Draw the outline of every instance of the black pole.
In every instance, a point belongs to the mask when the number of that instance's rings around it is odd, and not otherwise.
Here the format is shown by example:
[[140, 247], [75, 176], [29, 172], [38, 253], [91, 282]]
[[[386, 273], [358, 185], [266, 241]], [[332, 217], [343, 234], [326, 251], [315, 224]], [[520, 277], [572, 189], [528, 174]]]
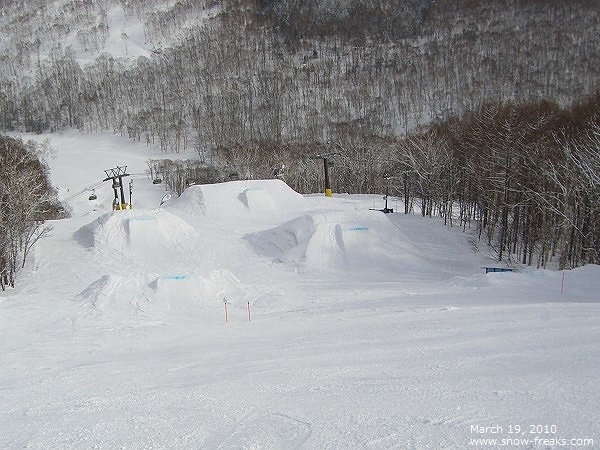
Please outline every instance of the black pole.
[[118, 201], [118, 192], [116, 187], [115, 186], [114, 181], [113, 183], [113, 188], [114, 196], [113, 205], [113, 209], [114, 207], [115, 209], [119, 202]]
[[385, 200], [385, 206], [383, 210], [384, 214], [393, 213], [393, 209], [392, 208], [388, 208], [388, 200], [389, 196], [390, 184], [392, 177], [386, 174], [384, 174], [384, 179], [386, 183], [386, 190], [384, 198]]
[[129, 185], [129, 208], [132, 209], [132, 196], [133, 184], [133, 180], [130, 180]]
[[323, 159], [324, 174], [325, 194], [328, 197], [332, 197], [332, 192], [330, 179], [329, 172], [329, 168], [334, 163], [329, 161], [339, 154], [334, 152], [330, 152], [328, 153], [319, 154], [315, 155], [315, 159]]
[[124, 209], [126, 204], [125, 196], [123, 186], [122, 177], [119, 177], [120, 192], [121, 200], [121, 209]]
[[329, 171], [329, 161], [327, 157], [323, 157], [324, 167], [324, 171], [325, 189], [325, 193], [327, 197], [332, 197], [332, 192], [330, 184]]

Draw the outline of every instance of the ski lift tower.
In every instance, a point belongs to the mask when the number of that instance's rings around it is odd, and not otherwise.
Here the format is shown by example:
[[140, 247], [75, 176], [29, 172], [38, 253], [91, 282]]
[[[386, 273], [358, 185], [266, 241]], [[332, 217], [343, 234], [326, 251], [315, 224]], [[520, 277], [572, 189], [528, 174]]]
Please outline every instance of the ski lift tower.
[[385, 201], [385, 205], [383, 209], [368, 208], [371, 210], [374, 210], [383, 212], [385, 214], [392, 213], [394, 212], [393, 208], [388, 208], [388, 201], [390, 184], [393, 177], [387, 174], [384, 174], [383, 178], [386, 184], [386, 189], [385, 196], [384, 194], [383, 198]]
[[315, 159], [322, 159], [324, 167], [324, 175], [325, 193], [326, 197], [332, 197], [332, 192], [330, 184], [329, 167], [334, 166], [333, 160], [331, 160], [340, 153], [335, 152], [327, 152], [315, 155]]
[[[122, 179], [126, 177], [131, 175], [127, 173], [127, 166], [118, 166], [115, 168], [105, 170], [106, 178], [102, 181], [112, 180], [112, 187], [114, 192], [113, 209], [117, 210], [121, 210], [126, 209], [132, 205], [128, 205], [125, 200], [125, 196], [123, 188], [123, 183]], [[120, 201], [119, 198], [119, 192], [120, 194]]]

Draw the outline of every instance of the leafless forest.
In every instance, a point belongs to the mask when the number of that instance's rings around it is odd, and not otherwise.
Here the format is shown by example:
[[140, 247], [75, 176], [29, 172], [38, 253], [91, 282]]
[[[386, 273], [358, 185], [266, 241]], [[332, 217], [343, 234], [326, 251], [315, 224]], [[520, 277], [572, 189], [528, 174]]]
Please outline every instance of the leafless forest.
[[23, 267], [28, 254], [33, 244], [50, 231], [50, 227], [45, 223], [47, 219], [57, 218], [60, 214], [60, 207], [55, 197], [55, 193], [50, 184], [46, 168], [40, 161], [40, 147], [24, 144], [22, 141], [0, 135], [0, 288], [5, 291], [6, 286], [14, 286], [16, 273], [19, 268]]
[[[332, 171], [335, 191], [390, 193], [401, 197], [405, 211], [445, 217], [446, 223], [478, 231], [479, 239], [495, 249], [499, 259], [541, 266], [572, 267], [587, 263], [600, 263], [600, 96], [599, 11], [595, 0], [411, 0], [343, 1], [339, 0], [179, 1], [166, 8], [161, 1], [121, 0], [72, 0], [49, 5], [41, 0], [28, 2], [28, 9], [13, 1], [3, 0], [2, 27], [13, 43], [0, 54], [0, 128], [10, 131], [46, 132], [73, 126], [85, 132], [111, 131], [172, 153], [194, 149], [194, 161], [148, 164], [178, 192], [191, 182], [280, 176], [301, 193], [321, 190], [321, 166], [311, 157], [326, 150], [339, 153]], [[153, 48], [151, 57], [119, 58], [102, 52], [109, 35], [109, 11], [121, 7], [130, 22], [142, 24], [147, 45]], [[71, 47], [61, 42], [75, 30], [77, 46], [99, 56], [82, 65]]]

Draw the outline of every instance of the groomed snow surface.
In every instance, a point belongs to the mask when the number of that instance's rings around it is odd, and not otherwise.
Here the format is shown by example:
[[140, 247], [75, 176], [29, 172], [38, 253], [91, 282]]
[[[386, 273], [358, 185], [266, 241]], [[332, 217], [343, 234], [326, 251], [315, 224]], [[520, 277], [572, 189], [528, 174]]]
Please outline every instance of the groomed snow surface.
[[[598, 448], [600, 444], [600, 339], [599, 266], [589, 266], [563, 273], [522, 268], [512, 273], [484, 273], [481, 267], [499, 265], [475, 251], [468, 232], [444, 227], [438, 220], [368, 210], [383, 207], [382, 197], [339, 194], [301, 196], [279, 180], [242, 181], [193, 187], [159, 207], [165, 189], [144, 176], [144, 148], [110, 136], [84, 137], [75, 134], [49, 137], [57, 152], [48, 162], [55, 185], [72, 210], [72, 218], [53, 222], [52, 236], [38, 242], [27, 267], [21, 272], [17, 288], [0, 294], [0, 447], [40, 449], [158, 449], [167, 448], [222, 449], [338, 449]], [[127, 163], [134, 182], [133, 210], [111, 212], [112, 188], [102, 181], [103, 170]], [[98, 200], [87, 201], [92, 188], [96, 189]]]

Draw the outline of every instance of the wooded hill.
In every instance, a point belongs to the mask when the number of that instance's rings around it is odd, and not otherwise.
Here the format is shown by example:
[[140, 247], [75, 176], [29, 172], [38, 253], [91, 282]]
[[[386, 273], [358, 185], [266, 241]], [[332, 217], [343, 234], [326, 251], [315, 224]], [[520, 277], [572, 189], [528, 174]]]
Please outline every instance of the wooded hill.
[[[178, 192], [192, 181], [221, 181], [234, 174], [243, 178], [280, 176], [301, 193], [320, 190], [321, 168], [312, 156], [325, 150], [340, 152], [332, 172], [335, 189], [350, 192], [390, 192], [403, 196], [407, 213], [417, 201], [423, 214], [442, 215], [451, 223], [478, 227], [480, 237], [497, 250], [498, 257], [543, 266], [554, 260], [560, 268], [600, 261], [599, 191], [598, 92], [600, 88], [599, 13], [596, 0], [409, 0], [304, 1], [296, 0], [218, 1], [66, 0], [49, 4], [41, 0], [30, 0], [26, 9], [18, 2], [3, 0], [1, 22], [5, 45], [0, 56], [0, 127], [11, 130], [40, 132], [74, 126], [85, 132], [112, 131], [172, 153], [195, 148], [198, 161], [150, 163]], [[122, 15], [130, 30], [142, 29], [144, 51], [133, 57], [133, 33], [120, 32], [118, 43], [126, 50], [120, 58], [105, 51], [115, 46], [114, 13]], [[458, 220], [449, 215], [451, 205], [458, 205]]]
[[[179, 1], [169, 7], [161, 1], [87, 0], [65, 0], [48, 5], [42, 0], [30, 1], [24, 9], [21, 2], [4, 0], [2, 23], [6, 45], [0, 58], [0, 125], [3, 129], [40, 132], [74, 126], [88, 132], [110, 130], [175, 152], [195, 146], [202, 156], [219, 148], [262, 142], [311, 145], [343, 138], [350, 130], [381, 137], [404, 135], [417, 127], [462, 114], [491, 101], [524, 101], [544, 99], [566, 106], [599, 88], [600, 57], [597, 32], [600, 26], [597, 4], [594, 0], [394, 1], [389, 0], [344, 2], [338, 1]], [[104, 52], [111, 39], [110, 19], [116, 7], [132, 29], [142, 25], [147, 57], [119, 58]], [[120, 45], [128, 46], [127, 33], [120, 33]]]

